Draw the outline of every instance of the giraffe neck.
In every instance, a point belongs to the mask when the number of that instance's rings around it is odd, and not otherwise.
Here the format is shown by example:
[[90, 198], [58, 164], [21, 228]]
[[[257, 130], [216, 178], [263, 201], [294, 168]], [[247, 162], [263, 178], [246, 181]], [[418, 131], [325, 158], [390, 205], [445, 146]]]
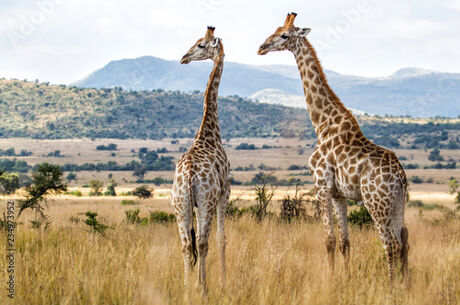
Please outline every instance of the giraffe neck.
[[202, 122], [199, 130], [195, 138], [204, 138], [208, 139], [212, 141], [216, 141], [221, 142], [218, 114], [217, 100], [218, 94], [218, 90], [223, 69], [224, 55], [223, 46], [221, 45], [220, 51], [217, 57], [214, 61], [214, 65], [209, 78], [205, 92], [204, 97], [204, 112]]
[[304, 38], [300, 38], [292, 51], [295, 57], [302, 80], [308, 111], [319, 142], [328, 134], [331, 129], [343, 131], [350, 131], [361, 132], [357, 120], [352, 114], [344, 105], [329, 86], [313, 46]]

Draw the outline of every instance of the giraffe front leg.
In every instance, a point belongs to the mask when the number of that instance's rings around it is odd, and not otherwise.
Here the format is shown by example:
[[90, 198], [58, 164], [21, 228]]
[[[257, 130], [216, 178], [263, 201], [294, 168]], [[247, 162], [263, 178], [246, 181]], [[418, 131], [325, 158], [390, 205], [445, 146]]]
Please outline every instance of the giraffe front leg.
[[325, 243], [327, 254], [329, 269], [329, 274], [332, 278], [334, 274], [335, 256], [335, 252], [336, 242], [334, 230], [333, 209], [331, 200], [332, 200], [331, 192], [326, 188], [320, 188], [317, 194], [322, 206], [322, 218], [324, 226], [325, 232]]
[[230, 184], [228, 186], [219, 200], [217, 206], [217, 234], [216, 234], [220, 257], [221, 267], [221, 286], [223, 290], [226, 282], [226, 272], [225, 257], [226, 239], [224, 226], [225, 214], [226, 206], [227, 206], [230, 194]]
[[333, 199], [333, 204], [335, 208], [336, 216], [338, 220], [338, 225], [340, 233], [340, 251], [344, 259], [345, 269], [349, 277], [350, 275], [349, 263], [350, 257], [350, 244], [348, 228], [347, 213], [347, 204], [346, 199], [341, 198], [339, 199]]

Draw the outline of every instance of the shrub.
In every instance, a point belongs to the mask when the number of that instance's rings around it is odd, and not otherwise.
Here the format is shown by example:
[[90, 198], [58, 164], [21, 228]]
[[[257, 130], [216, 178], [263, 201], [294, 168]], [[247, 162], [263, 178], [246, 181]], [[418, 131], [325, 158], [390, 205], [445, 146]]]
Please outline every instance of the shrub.
[[95, 212], [89, 211], [88, 210], [85, 214], [87, 218], [84, 222], [86, 224], [90, 227], [93, 232], [97, 232], [105, 236], [105, 230], [110, 227], [107, 226], [107, 225], [100, 223], [97, 219], [97, 215], [99, 215]]
[[346, 201], [348, 206], [353, 206], [357, 205], [357, 202], [353, 200], [347, 199]]
[[235, 150], [256, 150], [257, 148], [254, 144], [242, 143], [241, 143], [235, 147]]
[[244, 213], [248, 211], [246, 208], [239, 209], [238, 204], [239, 202], [243, 202], [239, 195], [238, 197], [232, 200], [229, 200], [226, 206], [226, 208], [225, 213], [226, 217], [235, 218], [241, 217]]
[[291, 198], [288, 193], [281, 202], [280, 213], [280, 218], [290, 223], [293, 219], [306, 218], [306, 209], [304, 205], [303, 198], [304, 194], [301, 193], [297, 187], [294, 197]]
[[460, 204], [460, 192], [457, 192], [457, 197], [456, 195], [455, 202], [456, 204]]
[[372, 218], [367, 209], [365, 206], [362, 206], [358, 209], [354, 209], [356, 210], [351, 211], [348, 217], [348, 222], [361, 228], [364, 226], [368, 226], [372, 224], [373, 224], [373, 222]]
[[403, 167], [406, 169], [418, 169], [419, 167], [419, 165], [417, 164], [407, 163], [409, 164], [403, 164]]
[[253, 189], [256, 194], [256, 205], [251, 207], [254, 215], [259, 222], [267, 215], [267, 209], [275, 193], [275, 188], [273, 187], [269, 188], [269, 183], [272, 177], [273, 173], [267, 174], [262, 173], [258, 177], [259, 182]]
[[13, 194], [20, 186], [20, 179], [18, 174], [16, 173], [9, 173], [1, 172], [0, 170], [0, 193], [3, 194]]
[[416, 184], [420, 184], [424, 182], [423, 178], [422, 178], [418, 176], [413, 176], [410, 178], [412, 183]]
[[136, 210], [127, 210], [125, 211], [126, 217], [127, 222], [131, 224], [133, 224], [140, 223], [141, 219], [140, 220], [139, 214], [140, 210], [138, 209], [134, 209]]
[[65, 156], [61, 154], [60, 150], [54, 150], [56, 151], [50, 152], [46, 155], [48, 156], [46, 157], [65, 157]]
[[302, 170], [303, 168], [302, 166], [296, 165], [291, 165], [286, 169], [288, 170], [292, 170], [290, 171], [297, 170]]
[[146, 217], [140, 218], [139, 215], [140, 210], [136, 209], [134, 210], [129, 210], [125, 211], [126, 217], [127, 222], [131, 224], [139, 224], [143, 226], [147, 225], [149, 221]]
[[162, 223], [175, 222], [176, 220], [176, 218], [174, 214], [170, 214], [163, 211], [149, 211], [149, 219], [150, 223]]
[[428, 160], [433, 161], [444, 161], [444, 159], [440, 154], [440, 153], [439, 149], [433, 149], [435, 150], [431, 151], [428, 157]]
[[105, 150], [112, 151], [117, 150], [117, 144], [111, 143], [106, 146], [107, 145], [98, 145], [96, 148], [96, 150]]
[[116, 193], [115, 188], [118, 184], [114, 179], [110, 179], [109, 183], [107, 187], [107, 189], [104, 193], [105, 196], [116, 196]]
[[147, 187], [146, 185], [143, 185], [138, 187], [131, 192], [132, 194], [132, 195], [136, 196], [141, 199], [144, 199], [152, 197], [152, 190]]
[[70, 173], [66, 176], [66, 180], [69, 182], [70, 182], [77, 179], [77, 177], [75, 173]]
[[449, 187], [449, 194], [454, 194], [457, 190], [459, 186], [459, 184], [456, 178], [452, 177], [451, 176], [448, 183]]
[[72, 192], [68, 193], [74, 196], [80, 197], [82, 196], [82, 192], [79, 190], [73, 190], [75, 191], [70, 191]]
[[123, 199], [121, 202], [121, 205], [135, 205], [139, 204], [139, 202], [132, 200], [127, 199]]
[[103, 182], [99, 180], [95, 179], [94, 179], [89, 182], [89, 186], [91, 189], [89, 196], [98, 196], [102, 195], [102, 193], [101, 191], [103, 186]]

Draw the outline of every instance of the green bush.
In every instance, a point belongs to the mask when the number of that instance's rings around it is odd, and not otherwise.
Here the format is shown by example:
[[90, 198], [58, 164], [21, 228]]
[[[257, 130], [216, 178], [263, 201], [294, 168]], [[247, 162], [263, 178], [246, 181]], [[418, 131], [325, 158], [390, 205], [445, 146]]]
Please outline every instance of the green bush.
[[118, 184], [112, 177], [109, 182], [107, 188], [107, 189], [104, 193], [105, 196], [116, 196], [116, 193], [115, 188]]
[[124, 199], [121, 201], [121, 205], [135, 205], [139, 204], [139, 202], [132, 200], [128, 199]]
[[76, 190], [72, 191], [68, 194], [75, 196], [80, 197], [82, 196], [82, 192], [79, 190]]
[[280, 218], [290, 223], [292, 220], [301, 218], [305, 219], [307, 214], [306, 213], [306, 208], [304, 204], [303, 195], [297, 188], [295, 195], [292, 199], [288, 193], [281, 202], [280, 211]]
[[105, 236], [105, 230], [109, 228], [107, 225], [100, 223], [97, 219], [97, 215], [99, 215], [95, 212], [89, 211], [88, 210], [85, 214], [87, 218], [84, 222], [86, 224], [90, 227], [93, 232], [97, 232]]
[[424, 179], [418, 176], [411, 176], [410, 181], [415, 184], [420, 184], [424, 182]]
[[20, 181], [19, 174], [15, 173], [9, 173], [1, 172], [0, 170], [0, 194], [14, 194], [19, 187], [20, 187]]
[[235, 150], [256, 150], [257, 148], [254, 144], [242, 143], [241, 143], [235, 147]]
[[373, 224], [373, 222], [372, 218], [370, 214], [365, 206], [362, 206], [358, 209], [352, 210], [349, 215], [348, 218], [348, 222], [351, 224], [359, 226], [361, 228], [364, 226], [368, 226]]
[[134, 209], [136, 210], [127, 210], [125, 211], [126, 217], [127, 222], [131, 224], [136, 224], [141, 222], [139, 215], [140, 210], [138, 209]]
[[146, 199], [152, 197], [152, 190], [147, 187], [146, 185], [142, 185], [133, 190], [131, 193], [135, 196], [142, 199]]
[[170, 214], [163, 211], [150, 211], [149, 214], [149, 219], [150, 223], [162, 223], [175, 222], [176, 220], [176, 218], [174, 214]]

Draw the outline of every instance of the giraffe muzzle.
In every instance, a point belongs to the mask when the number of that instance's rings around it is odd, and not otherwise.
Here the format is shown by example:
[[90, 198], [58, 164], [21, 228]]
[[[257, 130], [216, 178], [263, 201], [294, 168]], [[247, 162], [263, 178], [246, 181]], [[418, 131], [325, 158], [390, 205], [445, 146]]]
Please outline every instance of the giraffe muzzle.
[[259, 48], [259, 49], [257, 53], [257, 54], [262, 55], [264, 55], [268, 53], [268, 51], [265, 45], [261, 45]]
[[190, 63], [191, 60], [190, 59], [187, 55], [184, 55], [180, 61], [181, 64], [186, 64]]

